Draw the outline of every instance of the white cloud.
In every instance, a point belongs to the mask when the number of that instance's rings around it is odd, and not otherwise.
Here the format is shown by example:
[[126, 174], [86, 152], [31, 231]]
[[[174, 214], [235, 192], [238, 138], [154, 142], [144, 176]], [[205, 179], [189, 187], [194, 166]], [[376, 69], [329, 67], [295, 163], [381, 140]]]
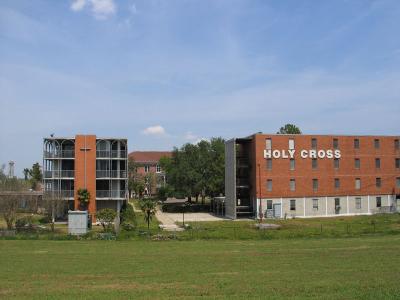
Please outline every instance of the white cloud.
[[74, 0], [71, 5], [71, 9], [74, 11], [81, 11], [83, 9], [86, 4], [86, 0]]
[[71, 10], [76, 11], [81, 11], [86, 7], [88, 7], [95, 18], [100, 20], [104, 20], [113, 15], [116, 13], [116, 6], [114, 2], [114, 0], [74, 0], [71, 5]]
[[131, 8], [129, 9], [132, 14], [137, 14], [138, 12], [138, 11], [135, 4], [133, 4], [129, 7]]
[[92, 4], [92, 9], [91, 9], [95, 17], [99, 19], [105, 19], [114, 14], [115, 14], [116, 10], [116, 6], [113, 0], [90, 0], [91, 6]]
[[211, 141], [207, 138], [206, 138], [202, 137], [204, 138], [199, 138], [194, 141], [194, 142], [192, 143], [196, 145], [202, 141], [209, 141], [207, 142]]
[[195, 140], [199, 138], [191, 132], [190, 131], [185, 134], [185, 139], [188, 140]]
[[166, 135], [166, 132], [164, 128], [160, 125], [154, 125], [156, 126], [152, 126], [148, 127], [142, 131], [142, 134], [147, 135], [162, 136]]

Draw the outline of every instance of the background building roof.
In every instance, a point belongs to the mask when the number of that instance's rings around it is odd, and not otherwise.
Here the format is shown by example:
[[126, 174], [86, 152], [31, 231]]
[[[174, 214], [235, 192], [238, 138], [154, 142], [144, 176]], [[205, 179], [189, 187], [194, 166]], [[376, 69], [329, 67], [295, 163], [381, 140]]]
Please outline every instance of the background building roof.
[[134, 151], [129, 154], [129, 158], [134, 158], [135, 162], [142, 163], [157, 163], [160, 159], [162, 157], [171, 157], [173, 152], [169, 151]]

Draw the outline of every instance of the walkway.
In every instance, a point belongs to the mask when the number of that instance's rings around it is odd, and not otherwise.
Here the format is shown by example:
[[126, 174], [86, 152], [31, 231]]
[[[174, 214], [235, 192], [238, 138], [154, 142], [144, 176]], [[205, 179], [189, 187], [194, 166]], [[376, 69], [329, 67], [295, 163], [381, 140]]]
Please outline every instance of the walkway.
[[169, 217], [168, 214], [161, 212], [163, 211], [157, 210], [155, 215], [159, 222], [161, 223], [160, 228], [167, 231], [183, 231], [184, 229], [176, 225], [174, 220]]

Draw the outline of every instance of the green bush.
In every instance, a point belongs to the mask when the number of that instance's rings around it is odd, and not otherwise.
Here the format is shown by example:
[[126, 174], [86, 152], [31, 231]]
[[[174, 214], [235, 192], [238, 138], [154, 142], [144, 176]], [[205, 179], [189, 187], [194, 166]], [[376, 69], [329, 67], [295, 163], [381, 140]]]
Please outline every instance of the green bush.
[[51, 219], [50, 216], [44, 216], [38, 219], [39, 224], [47, 224], [51, 223]]
[[100, 222], [103, 227], [103, 230], [106, 232], [112, 231], [112, 227], [114, 220], [116, 216], [116, 212], [114, 210], [109, 208], [107, 208], [97, 211], [96, 216], [97, 220]]
[[33, 231], [34, 227], [33, 226], [33, 218], [30, 216], [26, 216], [21, 218], [20, 218], [16, 220], [15, 226], [18, 232], [19, 231]]
[[137, 222], [136, 215], [135, 213], [132, 205], [128, 203], [127, 206], [126, 204], [120, 214], [121, 220], [120, 220], [122, 228], [126, 231], [130, 231], [135, 230], [137, 226]]

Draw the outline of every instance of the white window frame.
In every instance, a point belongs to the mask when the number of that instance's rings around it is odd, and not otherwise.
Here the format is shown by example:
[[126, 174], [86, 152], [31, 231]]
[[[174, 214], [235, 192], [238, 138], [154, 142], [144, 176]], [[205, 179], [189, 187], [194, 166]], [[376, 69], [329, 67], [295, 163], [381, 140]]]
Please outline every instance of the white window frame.
[[295, 149], [295, 143], [294, 139], [289, 139], [288, 142], [288, 149], [291, 150]]
[[290, 179], [289, 188], [290, 186], [290, 191], [295, 191], [296, 189], [296, 180], [294, 179]]
[[361, 197], [356, 197], [355, 200], [355, 209], [357, 209], [361, 210], [362, 206], [362, 204]]
[[361, 179], [360, 178], [356, 178], [355, 181], [355, 188], [356, 190], [360, 190], [361, 188]]
[[267, 179], [267, 191], [272, 191], [273, 186], [272, 179]]
[[319, 207], [319, 200], [318, 198], [314, 198], [313, 201], [313, 210], [314, 210], [318, 211]]
[[270, 138], [268, 138], [264, 141], [266, 141], [266, 150], [272, 150], [272, 139]]

